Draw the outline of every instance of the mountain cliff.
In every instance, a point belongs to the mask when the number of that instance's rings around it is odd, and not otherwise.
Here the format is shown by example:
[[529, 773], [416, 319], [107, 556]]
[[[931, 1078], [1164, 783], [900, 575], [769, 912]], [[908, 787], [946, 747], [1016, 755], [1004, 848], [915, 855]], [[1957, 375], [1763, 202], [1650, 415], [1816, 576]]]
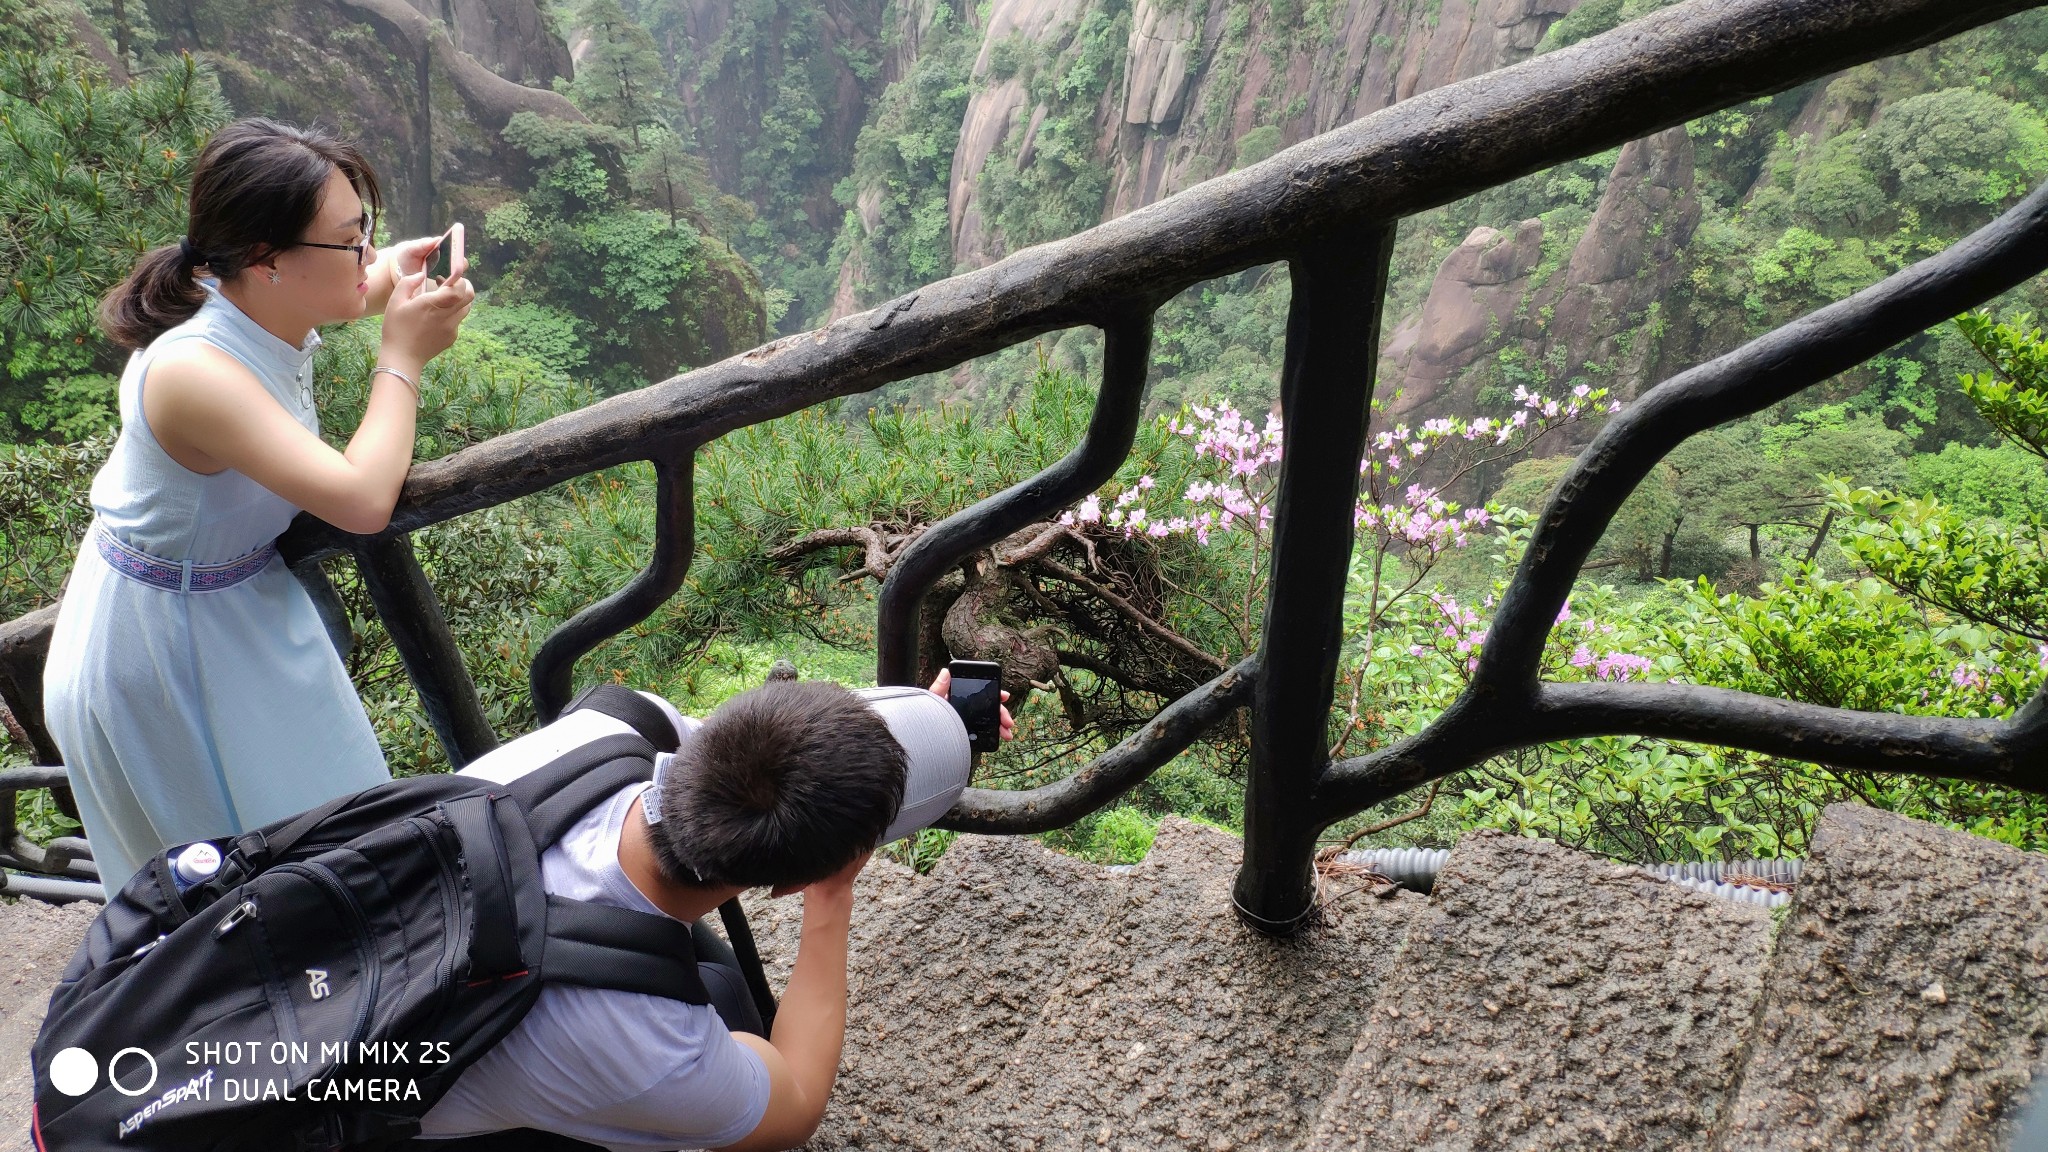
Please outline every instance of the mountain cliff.
[[[1619, 398], [1862, 287], [1979, 227], [2048, 171], [2048, 84], [2030, 63], [2048, 50], [2048, 14], [2032, 11], [1908, 55], [1885, 59], [1555, 168], [1403, 221], [1391, 274], [1382, 391], [1393, 413], [1501, 410], [1518, 388], [1612, 387]], [[830, 288], [805, 297], [807, 318], [846, 315], [945, 275], [1092, 226], [1407, 98], [1606, 31], [1672, 0], [1080, 0], [992, 0], [975, 7], [922, 0], [916, 38], [883, 28], [894, 81], [882, 85], [836, 197], [846, 212], [829, 261]], [[1256, 271], [1216, 282], [1161, 313], [1160, 374], [1180, 379], [1164, 398], [1218, 388], [1271, 392], [1285, 307], [1285, 281]], [[1985, 431], [1935, 383], [1967, 367], [1967, 350], [1937, 331], [1846, 375], [1821, 398], [1872, 412], [1911, 436], [1981, 438]], [[1228, 374], [1200, 369], [1214, 354], [1237, 357]]]
[[569, 100], [546, 87], [568, 67], [567, 49], [532, 0], [387, 0], [304, 0], [286, 5], [260, 5], [249, 0], [146, 0], [148, 21], [158, 31], [156, 50], [190, 52], [215, 66], [228, 101], [240, 114], [259, 114], [337, 129], [360, 141], [391, 193], [387, 207], [395, 234], [419, 235], [456, 216], [471, 217], [524, 182], [523, 156], [504, 145], [500, 133], [513, 115], [526, 110], [551, 119], [584, 120]]
[[[967, 91], [944, 187], [952, 259], [958, 266], [981, 266], [1022, 245], [1052, 238], [1065, 225], [1114, 217], [1433, 87], [1462, 80], [1525, 58], [1577, 0], [1289, 0], [1266, 6], [1231, 0], [998, 0], [960, 18], [976, 47], [964, 78]], [[910, 286], [900, 282], [864, 282], [862, 276], [898, 238], [884, 234], [875, 205], [892, 193], [890, 173], [856, 171], [855, 212], [841, 241], [847, 254], [832, 307], [838, 314]]]

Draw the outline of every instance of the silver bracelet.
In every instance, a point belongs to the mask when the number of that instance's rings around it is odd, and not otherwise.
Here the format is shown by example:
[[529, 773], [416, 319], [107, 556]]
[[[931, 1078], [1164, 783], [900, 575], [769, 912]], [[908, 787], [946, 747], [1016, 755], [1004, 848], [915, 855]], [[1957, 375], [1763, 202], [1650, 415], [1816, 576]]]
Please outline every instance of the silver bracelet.
[[423, 398], [418, 384], [410, 377], [396, 369], [385, 365], [378, 365], [373, 368], [371, 375], [373, 377], [378, 373], [387, 373], [395, 377], [408, 386], [415, 396], [416, 407], [423, 407]]

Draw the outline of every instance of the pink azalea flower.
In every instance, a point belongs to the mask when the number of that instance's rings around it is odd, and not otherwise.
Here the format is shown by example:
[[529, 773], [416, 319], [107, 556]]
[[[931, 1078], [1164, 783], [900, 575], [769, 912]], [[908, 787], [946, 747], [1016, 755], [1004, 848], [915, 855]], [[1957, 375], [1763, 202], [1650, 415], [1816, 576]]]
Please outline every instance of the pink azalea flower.
[[1596, 675], [1603, 680], [1631, 680], [1647, 673], [1653, 665], [1648, 658], [1627, 653], [1613, 652], [1601, 658], [1595, 666]]

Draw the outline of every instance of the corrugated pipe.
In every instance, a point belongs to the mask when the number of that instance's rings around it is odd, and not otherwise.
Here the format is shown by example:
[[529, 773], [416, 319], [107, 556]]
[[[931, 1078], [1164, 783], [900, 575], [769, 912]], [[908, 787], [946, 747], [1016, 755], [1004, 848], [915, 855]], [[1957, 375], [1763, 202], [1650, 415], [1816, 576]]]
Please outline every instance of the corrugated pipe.
[[101, 884], [95, 881], [38, 876], [14, 872], [0, 871], [0, 895], [29, 896], [48, 902], [61, 904], [79, 901], [105, 903], [105, 894]]
[[[1803, 861], [1793, 860], [1744, 860], [1637, 865], [1651, 874], [1726, 900], [1776, 907], [1789, 903], [1792, 894], [1767, 885], [1796, 885]], [[1391, 879], [1400, 887], [1427, 894], [1451, 853], [1446, 849], [1355, 849], [1340, 856], [1345, 862], [1367, 867]], [[1730, 883], [1730, 879], [1760, 883]]]

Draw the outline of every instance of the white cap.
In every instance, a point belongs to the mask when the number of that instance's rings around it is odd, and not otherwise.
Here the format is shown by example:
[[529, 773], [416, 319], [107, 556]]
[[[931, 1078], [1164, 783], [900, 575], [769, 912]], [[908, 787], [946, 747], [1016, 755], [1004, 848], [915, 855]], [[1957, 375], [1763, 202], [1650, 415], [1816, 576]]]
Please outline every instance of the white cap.
[[886, 686], [856, 691], [883, 719], [906, 755], [907, 769], [903, 803], [895, 820], [881, 838], [884, 844], [927, 828], [950, 810], [966, 787], [972, 765], [970, 742], [964, 722], [948, 700], [922, 688], [903, 686]]
[[223, 860], [218, 849], [212, 842], [198, 841], [179, 850], [173, 856], [173, 866], [179, 877], [190, 883], [200, 883], [216, 875]]

